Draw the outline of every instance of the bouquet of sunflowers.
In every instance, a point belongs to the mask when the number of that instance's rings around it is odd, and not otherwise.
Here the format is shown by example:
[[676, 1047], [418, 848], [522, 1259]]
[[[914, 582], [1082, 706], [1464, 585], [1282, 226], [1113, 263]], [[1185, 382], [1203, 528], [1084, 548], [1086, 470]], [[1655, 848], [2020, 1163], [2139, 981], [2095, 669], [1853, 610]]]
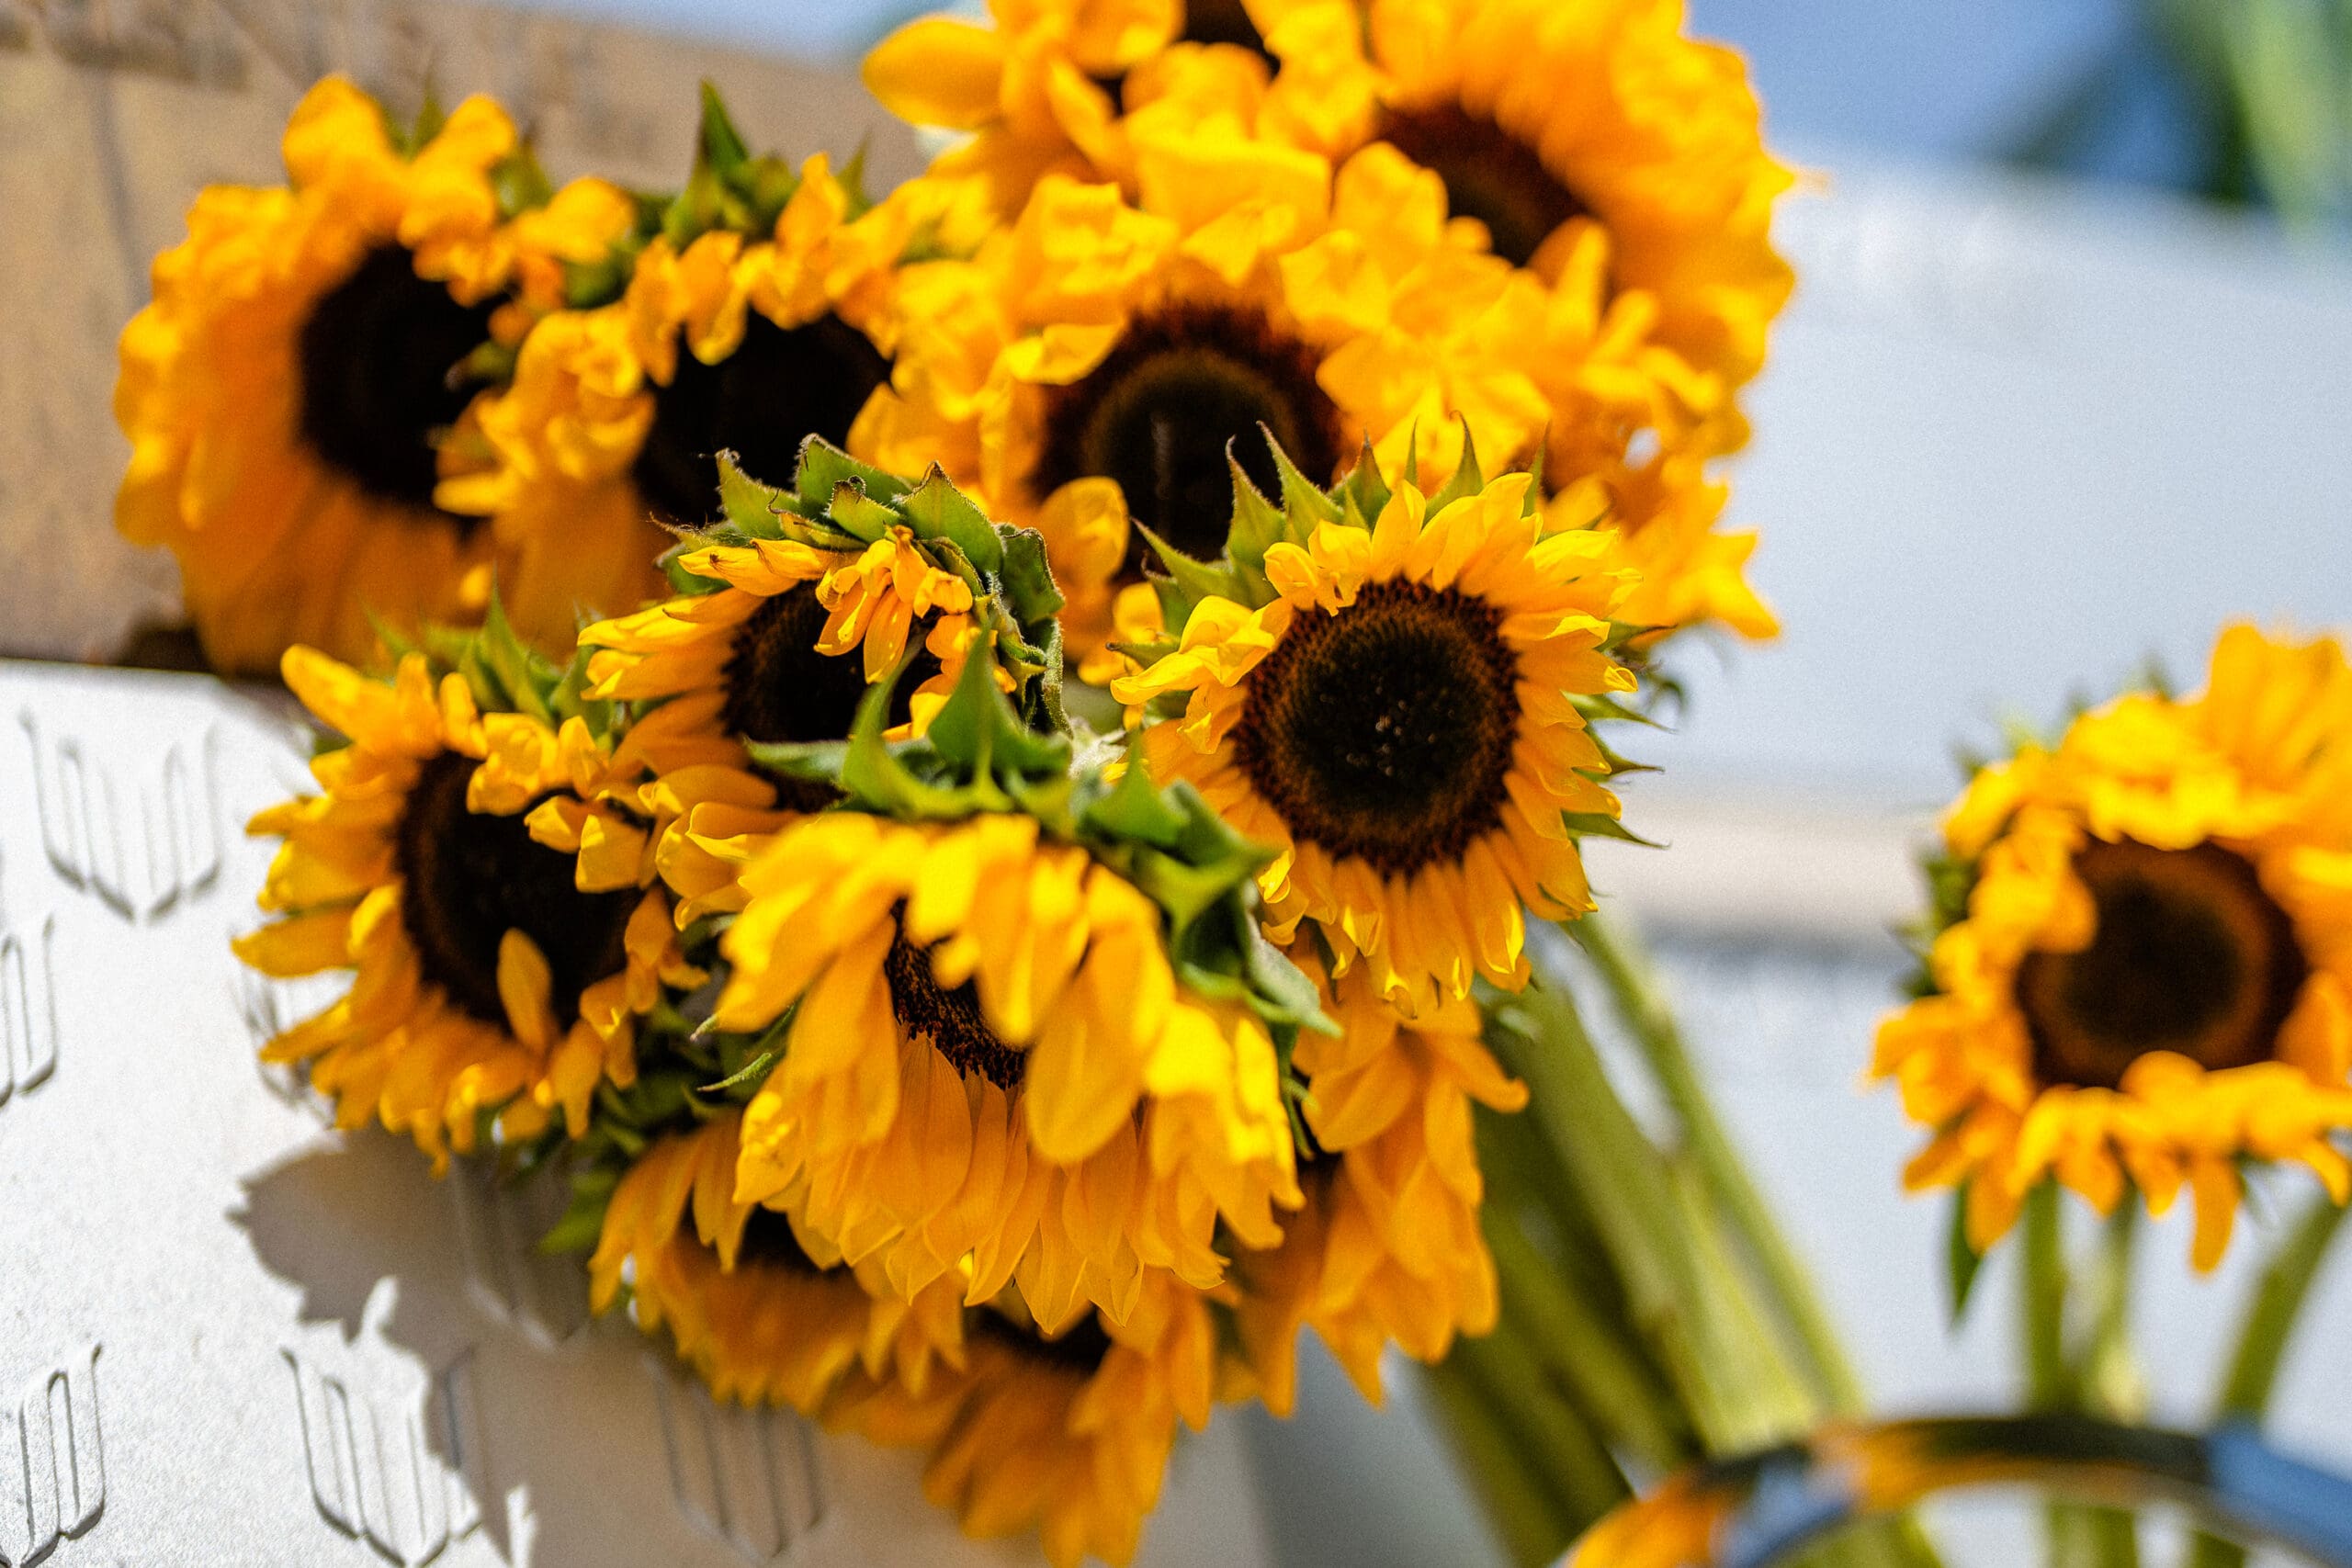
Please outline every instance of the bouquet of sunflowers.
[[[1792, 277], [1769, 232], [1790, 172], [1764, 151], [1744, 68], [1659, 0], [997, 0], [993, 24], [921, 19], [876, 49], [865, 77], [892, 111], [946, 134], [921, 178], [870, 193], [854, 161], [755, 153], [707, 93], [689, 175], [674, 192], [548, 181], [502, 110], [479, 98], [403, 126], [345, 81], [321, 82], [286, 131], [286, 186], [206, 191], [122, 343], [123, 532], [176, 552], [194, 633], [216, 670], [280, 676], [326, 732], [310, 794], [254, 820], [283, 841], [239, 956], [272, 976], [351, 971], [349, 991], [266, 1047], [360, 1125], [571, 1193], [549, 1247], [584, 1252], [595, 1303], [666, 1338], [715, 1393], [927, 1453], [926, 1490], [978, 1536], [1035, 1530], [1055, 1563], [1131, 1556], [1180, 1433], [1240, 1399], [1288, 1413], [1308, 1327], [1374, 1401], [1397, 1353], [1415, 1361], [1510, 1553], [1590, 1564], [1750, 1562], [1961, 1479], [2061, 1472], [2218, 1486], [2224, 1514], [2324, 1552], [2344, 1544], [2253, 1496], [2217, 1436], [2157, 1453], [2130, 1422], [2120, 1284], [2069, 1303], [2058, 1189], [2113, 1213], [2101, 1258], [2121, 1269], [2137, 1206], [2194, 1195], [2199, 1268], [2220, 1257], [2249, 1168], [2300, 1161], [2327, 1190], [2272, 1269], [2225, 1410], [2254, 1416], [2346, 1193], [2352, 1106], [2352, 675], [2338, 647], [2228, 632], [2201, 697], [2132, 696], [1977, 776], [1949, 823], [1919, 1000], [1885, 1025], [1877, 1065], [1934, 1135], [1910, 1179], [1956, 1189], [1955, 1283], [2021, 1216], [2031, 1262], [2030, 1422], [1853, 1427], [1864, 1402], [1811, 1282], [1734, 1149], [1636, 947], [1596, 913], [1578, 841], [1629, 837], [1615, 786], [1690, 634], [1772, 635], [1719, 473]], [[1817, 1547], [1822, 1562], [1929, 1565], [1936, 1545], [1900, 1518]], [[2130, 1562], [2113, 1511], [2058, 1511], [2053, 1562]], [[1637, 1045], [1630, 1064], [1595, 1047], [1595, 1004]]]

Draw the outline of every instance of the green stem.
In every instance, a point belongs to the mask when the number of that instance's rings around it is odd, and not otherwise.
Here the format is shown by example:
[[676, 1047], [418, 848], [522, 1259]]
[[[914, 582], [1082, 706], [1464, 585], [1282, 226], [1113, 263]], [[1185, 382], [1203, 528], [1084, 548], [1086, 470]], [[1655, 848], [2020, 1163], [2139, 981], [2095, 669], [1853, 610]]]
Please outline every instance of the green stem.
[[1555, 1560], [1577, 1535], [1633, 1495], [1631, 1487], [1604, 1444], [1570, 1403], [1557, 1396], [1538, 1361], [1514, 1334], [1501, 1330], [1483, 1337], [1459, 1339], [1448, 1363], [1459, 1363], [1501, 1429], [1513, 1438], [1523, 1460], [1544, 1487], [1565, 1529], [1544, 1545], [1539, 1561]]
[[[2256, 1286], [2216, 1405], [2216, 1420], [2258, 1422], [2265, 1418], [2284, 1359], [2310, 1294], [2342, 1225], [2346, 1211], [2323, 1191], [2302, 1221], [2278, 1247]], [[2246, 1556], [2244, 1547], [2202, 1532], [2195, 1540], [2188, 1568], [2243, 1568]]]
[[1760, 1276], [1775, 1315], [1798, 1348], [1819, 1399], [1835, 1415], [1860, 1414], [1865, 1395], [1813, 1279], [1786, 1238], [1733, 1143], [1692, 1062], [1671, 1012], [1627, 940], [1597, 913], [1579, 919], [1572, 932], [1595, 965], [1633, 1037], [1680, 1122], [1690, 1151], [1730, 1227]]
[[1564, 1506], [1554, 1496], [1552, 1489], [1532, 1468], [1532, 1458], [1504, 1427], [1464, 1366], [1453, 1359], [1421, 1369], [1467, 1480], [1477, 1495], [1506, 1553], [1514, 1563], [1536, 1564], [1574, 1529]]
[[[2080, 1404], [2112, 1419], [2135, 1422], [2143, 1416], [2138, 1372], [2131, 1344], [2131, 1302], [2140, 1211], [2134, 1194], [2112, 1213], [2104, 1229], [2099, 1265], [2095, 1280], [2093, 1334], [2073, 1379]], [[2086, 1511], [2085, 1529], [2091, 1558], [2101, 1568], [2138, 1568], [2140, 1559], [2136, 1518], [2132, 1509], [2094, 1508]]]
[[[2072, 1283], [2065, 1258], [2061, 1190], [2054, 1181], [2045, 1180], [2028, 1196], [2022, 1219], [2021, 1319], [2029, 1409], [2052, 1413], [2087, 1411], [2098, 1404], [2089, 1382], [2105, 1341], [2119, 1342], [2128, 1325], [2127, 1299], [2132, 1228], [2128, 1220], [2110, 1227], [2092, 1344], [2079, 1366], [2066, 1352], [2066, 1309]], [[2049, 1568], [2134, 1568], [2138, 1561], [2136, 1526], [2129, 1511], [2053, 1503], [2044, 1511]]]
[[1499, 1280], [1503, 1322], [1568, 1393], [1594, 1427], [1642, 1462], [1663, 1474], [1700, 1458], [1699, 1450], [1669, 1391], [1627, 1336], [1560, 1277], [1501, 1204], [1488, 1202], [1484, 1226]]
[[1712, 1453], [1736, 1450], [1750, 1435], [1747, 1415], [1721, 1380], [1742, 1373], [1746, 1359], [1718, 1354], [1708, 1320], [1714, 1285], [1703, 1283], [1662, 1157], [1616, 1095], [1566, 987], [1540, 981], [1489, 1017], [1488, 1039], [1506, 1065], [1530, 1087], [1527, 1116], [1544, 1137], [1588, 1211], [1623, 1298], [1627, 1319], [1669, 1379], [1682, 1406]]
[[2303, 1221], [2281, 1244], [2259, 1280], [2217, 1404], [2217, 1417], [2259, 1421], [2266, 1415], [2281, 1365], [2312, 1289], [2328, 1256], [2346, 1212], [2323, 1191]]
[[2029, 1408], [2038, 1413], [2065, 1412], [2076, 1403], [2064, 1348], [2064, 1313], [2068, 1281], [2064, 1252], [2063, 1224], [2059, 1190], [2053, 1182], [2044, 1181], [2027, 1197], [2022, 1218], [2021, 1325]]

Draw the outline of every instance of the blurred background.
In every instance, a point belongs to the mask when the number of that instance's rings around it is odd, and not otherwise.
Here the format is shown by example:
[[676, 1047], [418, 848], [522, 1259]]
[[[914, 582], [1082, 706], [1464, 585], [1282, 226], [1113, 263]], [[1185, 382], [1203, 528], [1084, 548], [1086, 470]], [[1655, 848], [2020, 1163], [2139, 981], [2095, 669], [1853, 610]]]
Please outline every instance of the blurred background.
[[[1879, 1403], [1893, 1412], [2002, 1404], [2011, 1398], [2002, 1258], [1957, 1331], [1942, 1306], [1943, 1205], [1901, 1198], [1895, 1173], [1917, 1140], [1890, 1097], [1863, 1090], [1871, 1032], [1909, 963], [1893, 931], [1920, 902], [1909, 860], [1955, 785], [1954, 746], [1992, 747], [2011, 717], [2045, 728], [2155, 662], [2189, 687], [2220, 622], [2352, 628], [2352, 0], [1691, 0], [1692, 27], [1748, 56], [1774, 145], [1812, 173], [1779, 231], [1802, 280], [1750, 406], [1758, 438], [1733, 467], [1735, 522], [1763, 533], [1752, 576], [1787, 626], [1774, 645], [1685, 649], [1686, 714], [1644, 752], [1666, 771], [1630, 784], [1627, 818], [1670, 851], [1601, 846], [1594, 881], [1651, 935], [1746, 1147], [1825, 1279]], [[1400, 1375], [1399, 1415], [1375, 1417], [1319, 1362], [1295, 1423], [1250, 1426], [1273, 1559], [1291, 1563], [1476, 1562], [1485, 1547]], [[848, 140], [876, 119], [849, 77], [863, 49], [921, 6], [896, 0], [528, 0], [524, 8], [667, 35], [697, 62], [739, 55], [779, 62], [728, 88], [749, 126], [825, 124]], [[2188, 1274], [2186, 1223], [2175, 1219], [2145, 1248], [2142, 1339], [2154, 1418], [2196, 1424], [2261, 1246], [2239, 1247], [2211, 1280]], [[2352, 1467], [2352, 1254], [2342, 1254], [2284, 1380], [2280, 1427], [2288, 1442]], [[21, 583], [0, 649], [57, 655], [89, 651], [85, 628], [34, 623]], [[435, 6], [224, 4], [224, 13], [427, 13]], [[42, 0], [0, 0], [0, 59], [34, 32]], [[78, 480], [74, 536], [104, 552], [101, 492]], [[177, 234], [174, 208], [122, 228], [141, 257]], [[87, 321], [108, 348], [85, 395], [102, 398], [119, 299]], [[26, 359], [0, 355], [0, 413], [25, 394]], [[600, 121], [583, 99], [555, 123], [583, 148]], [[0, 462], [0, 526], [23, 527], [25, 510]], [[119, 468], [109, 428], [91, 426], [93, 472]], [[275, 121], [239, 154], [265, 178]], [[0, 193], [8, 175], [10, 106], [0, 93]], [[2296, 1188], [2253, 1222], [2267, 1229], [2301, 1201]], [[881, 130], [882, 170], [912, 156]]]

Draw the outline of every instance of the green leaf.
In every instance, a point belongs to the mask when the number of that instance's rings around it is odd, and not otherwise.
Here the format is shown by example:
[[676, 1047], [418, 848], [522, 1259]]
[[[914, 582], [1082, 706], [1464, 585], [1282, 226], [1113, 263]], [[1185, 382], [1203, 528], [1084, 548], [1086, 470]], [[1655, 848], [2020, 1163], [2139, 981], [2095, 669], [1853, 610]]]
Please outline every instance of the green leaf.
[[934, 462], [917, 487], [899, 502], [899, 507], [918, 537], [951, 539], [979, 571], [996, 572], [1003, 563], [1003, 546], [987, 513], [949, 481], [943, 469]]
[[1975, 1250], [1969, 1240], [1967, 1216], [1970, 1183], [1963, 1181], [1955, 1191], [1951, 1202], [1947, 1241], [1947, 1268], [1951, 1325], [1956, 1329], [1962, 1322], [1984, 1258]]

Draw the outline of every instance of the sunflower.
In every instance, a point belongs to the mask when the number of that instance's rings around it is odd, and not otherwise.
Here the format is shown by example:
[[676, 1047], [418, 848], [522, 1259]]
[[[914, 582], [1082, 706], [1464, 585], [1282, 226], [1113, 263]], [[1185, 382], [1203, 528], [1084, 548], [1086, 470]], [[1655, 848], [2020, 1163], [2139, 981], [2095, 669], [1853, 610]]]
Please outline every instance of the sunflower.
[[593, 1305], [601, 1313], [616, 1303], [626, 1282], [637, 1324], [650, 1333], [666, 1325], [680, 1354], [719, 1398], [751, 1404], [781, 1404], [815, 1416], [852, 1372], [903, 1385], [911, 1399], [929, 1397], [935, 1372], [944, 1382], [964, 1367], [961, 1294], [951, 1282], [910, 1303], [885, 1290], [869, 1292], [853, 1271], [797, 1231], [786, 1216], [734, 1198], [741, 1118], [731, 1111], [652, 1145], [620, 1178], [605, 1210], [599, 1245], [590, 1263]]
[[168, 546], [180, 559], [186, 605], [211, 665], [225, 671], [270, 672], [289, 645], [308, 641], [356, 660], [376, 650], [375, 616], [399, 629], [480, 612], [491, 566], [501, 566], [509, 590], [529, 590], [528, 566], [496, 559], [489, 534], [435, 504], [437, 434], [461, 418], [470, 391], [464, 378], [507, 288], [547, 275], [610, 218], [609, 187], [582, 186], [521, 226], [501, 196], [536, 177], [504, 113], [484, 98], [468, 98], [412, 154], [394, 143], [380, 107], [345, 80], [329, 77], [303, 97], [284, 137], [287, 187], [209, 187], [189, 210], [189, 239], [156, 259], [153, 299], [124, 330], [114, 410], [133, 450], [117, 502], [117, 526], [135, 543]]
[[248, 830], [284, 837], [261, 894], [262, 907], [281, 918], [235, 942], [242, 960], [272, 976], [356, 970], [345, 997], [268, 1043], [267, 1060], [309, 1063], [312, 1085], [334, 1099], [342, 1126], [379, 1118], [436, 1158], [472, 1147], [481, 1113], [495, 1112], [503, 1136], [536, 1136], [560, 1109], [571, 1134], [582, 1132], [596, 1085], [633, 1079], [635, 1020], [657, 1002], [662, 984], [699, 984], [676, 946], [666, 896], [634, 880], [588, 892], [589, 863], [539, 841], [547, 807], [604, 765], [581, 726], [556, 730], [523, 713], [483, 712], [465, 677], [450, 672], [435, 682], [423, 653], [405, 655], [390, 683], [372, 680], [299, 645], [283, 660], [286, 682], [324, 725], [350, 740], [311, 764], [322, 792], [261, 811]]
[[971, 640], [974, 597], [965, 581], [931, 564], [907, 528], [898, 525], [857, 553], [824, 550], [787, 538], [706, 546], [679, 558], [683, 572], [718, 586], [715, 592], [681, 596], [582, 631], [594, 697], [646, 705], [616, 746], [615, 780], [621, 800], [653, 823], [660, 872], [680, 897], [679, 923], [741, 906], [736, 875], [753, 844], [836, 797], [824, 784], [772, 773], [751, 761], [744, 744], [845, 739], [870, 682], [896, 677], [911, 641], [913, 682], [902, 682], [890, 714], [892, 738], [910, 738], [925, 730], [961, 673]]
[[970, 1300], [985, 1302], [1014, 1280], [1042, 1326], [1057, 1333], [1091, 1304], [1125, 1321], [1151, 1274], [1171, 1269], [1197, 1286], [1216, 1283], [1224, 1263], [1211, 1245], [1218, 1219], [1247, 1243], [1270, 1247], [1279, 1235], [1270, 1205], [1298, 1202], [1275, 1046], [1259, 1015], [1239, 1002], [1213, 1001], [1176, 977], [1160, 907], [1082, 844], [1050, 840], [1031, 816], [987, 815], [951, 824], [899, 824], [854, 811], [808, 817], [764, 847], [741, 874], [747, 903], [721, 939], [732, 973], [713, 1017], [719, 1029], [761, 1032], [782, 1019], [780, 1058], [746, 1111], [739, 1193], [791, 1208], [854, 1262], [874, 1258], [909, 1297], [951, 1271], [968, 1269]]
[[505, 592], [516, 623], [543, 645], [569, 646], [579, 609], [621, 614], [662, 591], [653, 561], [670, 543], [661, 525], [696, 525], [718, 512], [717, 452], [733, 450], [749, 472], [772, 480], [787, 477], [806, 436], [842, 442], [868, 396], [888, 378], [892, 272], [912, 232], [911, 208], [889, 202], [854, 217], [857, 201], [820, 153], [806, 161], [769, 231], [752, 235], [713, 228], [680, 243], [658, 234], [637, 254], [622, 298], [590, 309], [559, 310], [538, 321], [520, 344], [512, 385], [477, 407], [475, 431], [484, 455], [474, 470], [447, 479], [437, 497], [451, 511], [490, 519], [496, 538], [527, 571], [531, 593]]
[[1546, 534], [1529, 510], [1531, 478], [1512, 473], [1430, 509], [1419, 489], [1404, 483], [1377, 506], [1375, 525], [1324, 501], [1325, 521], [1294, 504], [1288, 536], [1263, 551], [1261, 604], [1210, 594], [1191, 605], [1179, 639], [1139, 672], [1113, 682], [1114, 696], [1159, 718], [1142, 729], [1141, 751], [1155, 779], [1189, 781], [1240, 833], [1280, 850], [1259, 878], [1271, 935], [1284, 944], [1308, 921], [1332, 948], [1340, 974], [1365, 962], [1379, 990], [1420, 1017], [1480, 977], [1514, 988], [1525, 982], [1524, 915], [1565, 919], [1592, 908], [1574, 833], [1577, 818], [1614, 819], [1618, 803], [1595, 779], [1607, 766], [1572, 698], [1633, 689], [1633, 677], [1601, 651], [1626, 575], [1604, 564], [1612, 536], [1589, 529]]
[[[1155, 558], [1137, 524], [1184, 556], [1209, 561], [1224, 551], [1234, 462], [1268, 495], [1282, 488], [1265, 431], [1314, 484], [1329, 483], [1369, 444], [1391, 469], [1417, 461], [1447, 472], [1461, 459], [1465, 419], [1487, 452], [1532, 458], [1548, 426], [1583, 465], [1605, 463], [1654, 412], [1638, 340], [1593, 329], [1575, 347], [1579, 315], [1446, 222], [1442, 185], [1385, 145], [1364, 149], [1335, 171], [1318, 155], [1212, 132], [1137, 150], [1137, 197], [1057, 175], [1043, 179], [1012, 224], [967, 260], [911, 269], [899, 298], [906, 324], [891, 386], [870, 402], [851, 439], [854, 450], [886, 468], [937, 460], [1003, 516], [1044, 534], [1062, 592], [1069, 645], [1084, 659], [1110, 636], [1113, 600]], [[1561, 368], [1544, 369], [1523, 345], [1541, 340], [1560, 347]], [[1539, 370], [1565, 389], [1547, 397]]]
[[1769, 639], [1779, 635], [1777, 616], [1747, 580], [1746, 567], [1758, 541], [1751, 531], [1724, 531], [1717, 526], [1729, 494], [1728, 486], [1707, 478], [1703, 464], [1692, 455], [1663, 454], [1638, 469], [1615, 469], [1605, 480], [1563, 490], [1545, 502], [1546, 526], [1563, 528], [1605, 525], [1615, 536], [1618, 559], [1634, 573], [1634, 585], [1615, 613], [1622, 623], [1652, 630], [1652, 636], [1697, 626], [1717, 626], [1749, 639]]
[[1167, 1275], [1154, 1275], [1125, 1323], [1093, 1313], [1055, 1336], [1043, 1335], [1016, 1295], [973, 1315], [967, 1388], [944, 1432], [932, 1441], [924, 1492], [935, 1505], [955, 1511], [967, 1534], [986, 1539], [1036, 1528], [1048, 1562], [1070, 1568], [1089, 1554], [1116, 1565], [1129, 1562], [1161, 1488], [1180, 1419], [1196, 1430], [1205, 1427], [1212, 1406], [1217, 1342], [1210, 1314], [1200, 1295]]
[[1265, 45], [1282, 62], [1260, 126], [1339, 157], [1367, 141], [1385, 141], [1444, 179], [1451, 213], [1480, 222], [1496, 254], [1553, 278], [1595, 231], [1604, 239], [1611, 286], [1655, 317], [1655, 339], [1727, 389], [1744, 384], [1763, 364], [1767, 329], [1790, 295], [1793, 274], [1770, 243], [1771, 206], [1793, 176], [1761, 146], [1758, 105], [1736, 52], [1684, 37], [1679, 0], [1603, 0], [1574, 6], [1528, 0], [1322, 0], [1270, 18]]
[[2205, 692], [2185, 700], [2139, 693], [2075, 720], [2053, 750], [2033, 747], [1978, 773], [1944, 822], [1950, 881], [1961, 887], [1929, 951], [1922, 997], [1880, 1027], [1874, 1071], [1899, 1081], [1906, 1111], [1936, 1134], [1905, 1173], [1908, 1186], [1963, 1188], [1969, 1243], [1982, 1252], [2010, 1228], [2028, 1192], [2051, 1177], [2108, 1212], [2133, 1187], [2161, 1213], [2186, 1184], [2196, 1202], [2193, 1261], [2210, 1270], [2225, 1253], [2248, 1161], [2301, 1161], [2342, 1201], [2352, 1190], [2352, 1169], [2331, 1137], [2352, 1124], [2352, 902], [2344, 895], [2352, 861], [2352, 672], [2333, 639], [2294, 645], [2239, 625], [2220, 637]]
[[1526, 1088], [1510, 1078], [1482, 1043], [1479, 1010], [1468, 1000], [1449, 1000], [1419, 1021], [1403, 1020], [1358, 973], [1335, 986], [1324, 981], [1325, 1009], [1340, 1025], [1337, 1036], [1302, 1036], [1293, 1060], [1307, 1089], [1303, 1112], [1315, 1151], [1300, 1171], [1306, 1204], [1287, 1224], [1280, 1249], [1237, 1258], [1233, 1292], [1238, 1333], [1255, 1392], [1276, 1415], [1289, 1415], [1295, 1402], [1296, 1339], [1301, 1325], [1314, 1327], [1368, 1400], [1381, 1400], [1380, 1360], [1388, 1344], [1428, 1364], [1444, 1358], [1457, 1333], [1490, 1333], [1498, 1316], [1497, 1272], [1479, 1226], [1484, 1188], [1473, 1136], [1471, 1101], [1511, 1112], [1526, 1104]]
[[1050, 175], [1134, 185], [1134, 122], [1172, 99], [1182, 103], [1183, 130], [1221, 110], [1252, 122], [1272, 63], [1249, 9], [1234, 0], [989, 0], [990, 27], [944, 16], [923, 17], [899, 28], [876, 48], [862, 66], [865, 83], [887, 108], [912, 124], [968, 134], [933, 161], [922, 181], [949, 193], [944, 206], [954, 231], [975, 233], [1018, 212], [1040, 180]]

